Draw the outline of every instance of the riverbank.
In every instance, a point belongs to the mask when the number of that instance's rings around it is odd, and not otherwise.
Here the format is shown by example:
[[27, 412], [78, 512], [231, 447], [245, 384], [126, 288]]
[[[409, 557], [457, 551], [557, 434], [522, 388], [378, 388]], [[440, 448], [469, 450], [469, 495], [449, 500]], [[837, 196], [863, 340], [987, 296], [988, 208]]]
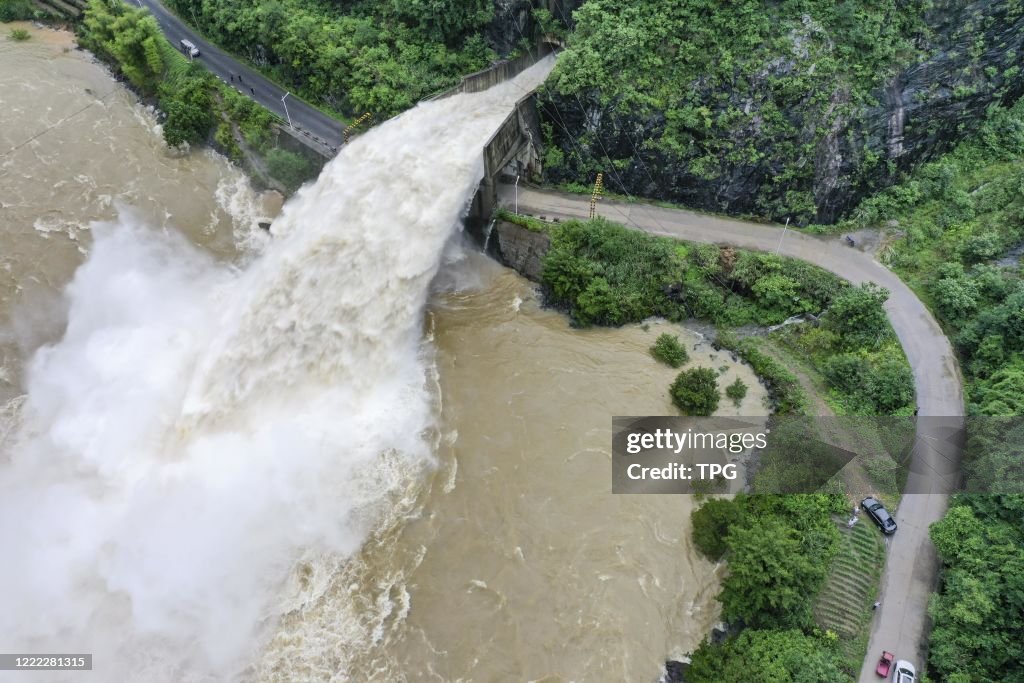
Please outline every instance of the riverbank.
[[169, 147], [210, 146], [240, 165], [260, 188], [273, 189], [288, 194], [318, 174], [325, 160], [278, 131], [272, 114], [216, 78], [196, 62], [190, 61], [169, 43], [152, 17], [145, 10], [118, 3], [110, 5], [90, 0], [76, 29], [80, 44], [110, 66], [116, 76], [144, 102], [159, 111], [162, 132]]

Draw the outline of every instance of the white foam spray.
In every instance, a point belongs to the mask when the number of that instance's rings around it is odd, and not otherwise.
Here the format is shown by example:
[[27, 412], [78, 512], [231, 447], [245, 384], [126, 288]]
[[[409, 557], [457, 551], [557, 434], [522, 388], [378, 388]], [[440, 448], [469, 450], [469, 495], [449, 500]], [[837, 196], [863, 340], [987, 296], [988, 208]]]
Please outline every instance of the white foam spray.
[[443, 250], [482, 174], [481, 148], [517, 99], [546, 76], [550, 60], [483, 94], [463, 95], [420, 106], [358, 138], [285, 206], [266, 252], [243, 270], [218, 264], [177, 236], [148, 229], [126, 211], [115, 224], [95, 224], [95, 246], [67, 289], [68, 327], [60, 342], [37, 351], [28, 365], [20, 425], [0, 453], [0, 631], [6, 651], [92, 652], [99, 681], [220, 681], [245, 679], [280, 615], [283, 590], [296, 563], [306, 557], [351, 556], [432, 458], [434, 416], [420, 345], [423, 308]]

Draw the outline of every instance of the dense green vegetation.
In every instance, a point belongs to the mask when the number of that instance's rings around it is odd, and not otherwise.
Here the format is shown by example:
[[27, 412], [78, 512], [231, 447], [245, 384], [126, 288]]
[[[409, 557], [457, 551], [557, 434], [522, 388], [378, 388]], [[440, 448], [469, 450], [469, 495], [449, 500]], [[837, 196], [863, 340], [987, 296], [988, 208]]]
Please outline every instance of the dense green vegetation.
[[731, 500], [711, 499], [692, 513], [693, 537], [697, 548], [712, 560], [728, 559], [729, 573], [718, 596], [726, 622], [744, 625], [742, 633], [717, 646], [705, 643], [693, 654], [693, 664], [686, 679], [697, 683], [725, 681], [849, 681], [834, 635], [822, 635], [813, 622], [814, 600], [828, 576], [828, 569], [840, 546], [840, 535], [831, 516], [846, 509], [846, 499], [840, 495], [750, 496], [740, 495]]
[[759, 683], [847, 683], [851, 679], [842, 669], [843, 664], [835, 636], [813, 632], [809, 634], [799, 630], [760, 630], [748, 629], [719, 647], [702, 647], [694, 653], [691, 666], [687, 673], [687, 680], [696, 683], [749, 683], [755, 681]]
[[212, 136], [225, 153], [235, 161], [244, 161], [239, 139], [255, 153], [266, 155], [267, 172], [292, 190], [310, 175], [311, 167], [303, 158], [275, 147], [272, 135], [273, 116], [269, 112], [220, 82], [197, 63], [189, 61], [164, 39], [154, 19], [144, 10], [134, 8], [118, 0], [90, 0], [78, 30], [81, 44], [113, 65], [142, 96], [154, 98], [165, 117], [162, 123], [163, 134], [168, 146], [205, 143]]
[[889, 247], [883, 258], [924, 297], [947, 330], [961, 356], [967, 386], [968, 409], [971, 414], [992, 415], [1022, 414], [1024, 405], [1024, 283], [1013, 260], [1005, 265], [993, 260], [1024, 240], [1024, 99], [1011, 108], [994, 110], [978, 135], [936, 161], [923, 166], [911, 179], [863, 203], [845, 227], [897, 225], [904, 236]]
[[39, 12], [33, 4], [28, 0], [0, 0], [0, 22], [9, 22], [23, 20], [28, 20], [36, 18]]
[[491, 0], [387, 0], [383, 2], [348, 0], [340, 3], [323, 0], [277, 0], [261, 3], [239, 3], [228, 0], [173, 0], [169, 3], [184, 20], [197, 24], [207, 37], [248, 60], [307, 99], [343, 115], [357, 115], [370, 110], [382, 119], [414, 105], [420, 98], [456, 83], [462, 75], [484, 68], [495, 56], [483, 39], [481, 31], [490, 20], [493, 12]]
[[[576, 25], [568, 50], [559, 61], [545, 96], [553, 151], [547, 158], [546, 173], [557, 182], [590, 179], [598, 170], [627, 172], [638, 154], [655, 170], [636, 168], [630, 183], [640, 195], [687, 200], [689, 190], [703, 182], [725, 181], [740, 167], [759, 180], [750, 196], [733, 197], [746, 213], [807, 219], [815, 215], [815, 156], [836, 121], [848, 121], [861, 107], [875, 103], [876, 89], [901, 66], [921, 56], [916, 42], [928, 33], [922, 17], [928, 0], [910, 2], [853, 0], [838, 2], [787, 0], [767, 4], [756, 0], [722, 3], [711, 0], [590, 0], [575, 12]], [[872, 170], [885, 170], [877, 155], [864, 154], [860, 180], [870, 185]], [[583, 106], [600, 114], [601, 126], [577, 125]], [[608, 182], [618, 191], [619, 180], [613, 173]], [[562, 126], [570, 126], [578, 147]]]
[[989, 496], [961, 495], [954, 500], [945, 518], [932, 526], [931, 536], [943, 564], [943, 587], [930, 603], [929, 613], [934, 622], [929, 653], [929, 664], [937, 679], [949, 683], [959, 683], [1024, 681], [1024, 640], [1021, 635], [1024, 618], [1024, 495]]
[[958, 146], [955, 150], [918, 169], [908, 180], [863, 203], [840, 229], [880, 226], [897, 229], [900, 235], [881, 256], [926, 300], [956, 345], [965, 379], [969, 419], [965, 466], [968, 490], [1000, 495], [963, 494], [955, 499], [946, 517], [930, 530], [943, 564], [941, 588], [929, 608], [934, 624], [929, 647], [929, 666], [938, 680], [959, 683], [1024, 680], [1020, 633], [1024, 618], [1024, 490], [1024, 431], [1019, 416], [1024, 410], [1024, 287], [1016, 257], [998, 259], [1020, 245], [1024, 231], [1024, 99], [1011, 107], [993, 109], [978, 135]]
[[21, 42], [31, 39], [31, 34], [27, 30], [23, 29], [12, 29], [9, 34], [9, 39], [13, 40], [17, 42]]
[[[570, 221], [547, 227], [552, 243], [543, 261], [542, 279], [550, 302], [568, 309], [576, 325], [619, 325], [660, 315], [674, 322], [697, 317], [727, 328], [748, 324], [775, 325], [797, 314], [826, 312], [818, 323], [786, 327], [779, 335], [827, 378], [835, 405], [847, 414], [908, 414], [913, 411], [913, 382], [911, 372], [882, 306], [889, 293], [871, 285], [852, 287], [827, 271], [793, 259], [713, 245], [690, 244], [627, 229], [600, 218], [586, 222]], [[748, 340], [742, 341], [724, 331], [716, 344], [734, 351], [752, 366], [768, 387], [776, 413], [802, 413], [808, 401], [795, 376]]]
[[682, 371], [678, 375], [670, 387], [670, 394], [676, 407], [686, 415], [705, 416], [711, 416], [717, 408], [720, 401], [720, 395], [717, 383], [717, 374], [714, 369], [701, 367]]
[[680, 367], [689, 360], [689, 356], [684, 346], [681, 344], [677, 335], [672, 335], [667, 333], [663, 333], [657, 338], [655, 343], [651, 348], [651, 354], [658, 360], [674, 368]]
[[543, 281], [553, 303], [567, 308], [577, 325], [619, 325], [658, 315], [674, 321], [698, 317], [725, 326], [778, 324], [794, 314], [822, 311], [846, 285], [838, 277], [806, 263], [769, 254], [742, 251], [710, 245], [689, 244], [628, 229], [599, 218], [587, 222], [569, 221], [548, 228], [553, 240], [544, 261]]
[[870, 285], [847, 288], [834, 299], [820, 326], [793, 326], [779, 331], [775, 337], [780, 343], [791, 348], [824, 377], [830, 389], [830, 404], [840, 414], [878, 415], [909, 414], [914, 410], [914, 390], [912, 374], [901, 347], [882, 308], [889, 292]]

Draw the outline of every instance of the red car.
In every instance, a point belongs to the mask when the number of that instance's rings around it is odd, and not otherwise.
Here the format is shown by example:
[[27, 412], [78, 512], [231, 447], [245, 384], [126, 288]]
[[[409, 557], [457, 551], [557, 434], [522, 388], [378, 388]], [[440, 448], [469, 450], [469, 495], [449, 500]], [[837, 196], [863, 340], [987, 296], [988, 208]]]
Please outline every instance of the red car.
[[894, 654], [884, 650], [876, 668], [876, 674], [884, 678], [888, 676], [890, 672], [894, 659]]

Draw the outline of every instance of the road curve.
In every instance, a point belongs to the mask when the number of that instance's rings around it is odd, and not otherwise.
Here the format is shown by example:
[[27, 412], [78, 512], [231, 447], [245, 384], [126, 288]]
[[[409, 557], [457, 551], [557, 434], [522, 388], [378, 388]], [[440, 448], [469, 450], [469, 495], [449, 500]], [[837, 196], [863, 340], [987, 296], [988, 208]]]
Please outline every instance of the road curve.
[[[928, 534], [929, 525], [944, 515], [950, 494], [959, 483], [959, 451], [945, 442], [943, 430], [958, 423], [964, 412], [961, 380], [957, 361], [948, 340], [926, 307], [898, 276], [861, 251], [847, 246], [841, 237], [809, 235], [772, 226], [637, 203], [618, 202], [601, 199], [597, 209], [599, 215], [632, 228], [691, 241], [721, 244], [777, 253], [812, 263], [855, 283], [874, 282], [891, 292], [884, 308], [912, 366], [920, 416], [946, 419], [919, 420], [916, 444], [905, 493], [895, 514], [900, 530], [887, 541], [888, 549], [878, 609], [859, 683], [875, 683], [874, 667], [883, 648], [923, 669], [928, 631], [927, 603], [937, 579], [937, 559]], [[499, 202], [508, 208], [517, 205], [519, 212], [554, 218], [584, 218], [589, 215], [589, 198], [519, 186], [499, 185]]]
[[282, 103], [282, 98], [287, 91], [206, 40], [165, 7], [157, 0], [132, 0], [127, 4], [134, 4], [146, 9], [153, 15], [165, 36], [174, 47], [178, 48], [180, 39], [190, 40], [200, 49], [200, 56], [196, 59], [215, 75], [242, 94], [254, 100], [286, 121], [290, 118], [293, 126], [300, 132], [305, 131], [322, 140], [325, 147], [337, 149], [343, 141], [343, 127], [341, 122], [329, 116], [292, 94]]

